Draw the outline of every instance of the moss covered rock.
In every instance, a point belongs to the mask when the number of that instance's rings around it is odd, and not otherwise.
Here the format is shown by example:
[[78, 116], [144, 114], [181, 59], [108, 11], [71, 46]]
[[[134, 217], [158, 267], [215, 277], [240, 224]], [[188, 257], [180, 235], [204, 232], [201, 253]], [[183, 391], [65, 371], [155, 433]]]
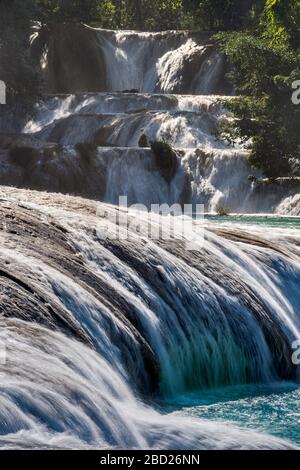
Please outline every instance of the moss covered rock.
[[153, 151], [155, 158], [155, 163], [159, 170], [162, 176], [169, 185], [177, 173], [178, 166], [178, 158], [176, 153], [168, 143], [161, 141], [154, 141], [151, 144], [152, 153]]

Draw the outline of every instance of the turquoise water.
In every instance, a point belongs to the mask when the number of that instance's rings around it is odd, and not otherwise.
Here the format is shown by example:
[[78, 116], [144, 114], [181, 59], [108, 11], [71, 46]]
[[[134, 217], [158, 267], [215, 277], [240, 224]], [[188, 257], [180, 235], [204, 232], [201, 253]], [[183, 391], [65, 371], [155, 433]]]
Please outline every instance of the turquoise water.
[[[300, 445], [300, 384], [282, 382], [263, 386], [255, 384], [234, 386], [192, 393], [187, 393], [165, 403], [164, 407], [169, 412], [194, 418], [206, 419], [210, 421], [225, 422], [242, 428], [251, 429], [289, 440]], [[300, 227], [300, 217], [285, 217], [258, 215], [232, 215], [223, 217], [211, 215], [206, 215], [205, 220], [210, 223], [232, 227], [232, 225], [250, 227], [259, 230], [264, 227], [273, 227], [280, 232], [285, 229], [298, 231]]]
[[178, 397], [173, 401], [167, 403], [167, 410], [176, 414], [222, 422], [226, 421], [239, 427], [256, 430], [289, 440], [300, 445], [300, 385], [292, 383], [279, 383], [270, 385], [247, 385], [230, 387], [198, 393], [186, 394]]
[[290, 217], [267, 215], [241, 215], [217, 216], [209, 214], [205, 216], [206, 221], [214, 223], [230, 225], [228, 224], [248, 225], [252, 225], [263, 226], [281, 228], [300, 229], [300, 217]]

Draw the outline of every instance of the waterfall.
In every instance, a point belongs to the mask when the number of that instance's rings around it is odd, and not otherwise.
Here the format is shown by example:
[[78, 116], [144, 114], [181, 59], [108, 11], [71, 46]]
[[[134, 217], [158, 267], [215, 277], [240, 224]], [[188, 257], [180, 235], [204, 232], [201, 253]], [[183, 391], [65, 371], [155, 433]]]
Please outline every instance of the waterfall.
[[[129, 204], [139, 202], [149, 207], [151, 204], [168, 202], [172, 203], [181, 202], [205, 203], [207, 211], [213, 211], [219, 203], [227, 204], [232, 211], [256, 212], [265, 211], [269, 201], [265, 197], [265, 205], [259, 206], [260, 201], [248, 180], [249, 173], [260, 175], [250, 168], [247, 162], [247, 151], [242, 148], [230, 148], [215, 136], [218, 124], [226, 115], [218, 96], [167, 95], [147, 95], [137, 94], [103, 93], [76, 95], [50, 98], [39, 106], [37, 119], [28, 123], [25, 129], [27, 133], [44, 142], [52, 142], [64, 147], [54, 159], [61, 167], [66, 158], [62, 154], [70, 153], [69, 164], [75, 161], [73, 146], [81, 142], [88, 142], [98, 145], [98, 157], [95, 161], [96, 171], [99, 176], [99, 184], [104, 182], [104, 200], [111, 203], [117, 203], [119, 196], [128, 196]], [[180, 163], [176, 176], [169, 187], [162, 179], [150, 149], [138, 147], [142, 134], [146, 137], [148, 144], [156, 139], [168, 141], [176, 151]], [[43, 179], [42, 170], [44, 163], [42, 163], [34, 179], [40, 183]], [[66, 168], [64, 172], [66, 182], [74, 173]], [[242, 193], [245, 198], [236, 197]], [[46, 158], [41, 155], [41, 163]]]
[[[206, 212], [214, 212], [219, 205], [226, 206], [232, 213], [274, 213], [285, 198], [294, 196], [298, 185], [258, 185], [248, 178], [250, 174], [259, 179], [262, 173], [250, 167], [247, 160], [248, 150], [237, 143], [233, 148], [216, 136], [219, 124], [228, 117], [219, 96], [125, 94], [119, 93], [88, 93], [77, 95], [55, 96], [45, 100], [38, 106], [36, 119], [26, 124], [25, 132], [46, 146], [49, 142], [57, 144], [57, 151], [52, 160], [51, 165], [55, 166], [55, 174], [65, 182], [57, 188], [54, 184], [41, 185], [44, 179], [44, 167], [49, 166], [47, 152], [40, 157], [41, 165], [35, 169], [31, 179], [30, 187], [36, 187], [35, 181], [40, 184], [39, 189], [58, 190], [62, 192], [70, 192], [70, 188], [80, 187], [77, 180], [83, 181], [82, 167], [74, 168], [78, 160], [74, 147], [77, 143], [88, 142], [98, 146], [98, 157], [96, 161], [93, 175], [85, 168], [86, 178], [90, 178], [90, 186], [92, 194], [99, 195], [99, 186], [102, 200], [115, 204], [120, 196], [128, 196], [129, 204], [139, 202], [147, 206], [159, 202], [204, 204]], [[149, 148], [150, 141], [163, 140], [169, 142], [178, 155], [179, 164], [177, 174], [169, 188], [161, 179], [154, 157]], [[139, 147], [142, 135], [146, 138], [148, 148]], [[10, 184], [15, 184], [15, 180], [10, 180]], [[78, 174], [75, 180], [74, 171]], [[86, 195], [86, 190], [80, 193]]]
[[[205, 390], [217, 386], [252, 383], [272, 383], [282, 379], [295, 379], [298, 372], [291, 362], [291, 343], [299, 336], [300, 320], [296, 314], [300, 271], [299, 235], [292, 231], [286, 238], [264, 230], [251, 233], [251, 244], [244, 243], [248, 234], [242, 230], [207, 224], [205, 228], [206, 243], [203, 250], [187, 253], [181, 240], [153, 240], [145, 238], [147, 226], [145, 213], [137, 214], [141, 233], [131, 232], [129, 238], [116, 239], [112, 236], [100, 236], [104, 227], [107, 235], [116, 228], [110, 220], [119, 212], [116, 207], [81, 199], [38, 192], [1, 188], [1, 213], [6, 222], [1, 231], [1, 338], [5, 338], [7, 360], [0, 367], [1, 434], [0, 441], [1, 448], [105, 448], [222, 449], [293, 448], [290, 443], [252, 431], [240, 430], [231, 425], [161, 413], [152, 400], [173, 397], [185, 391]], [[108, 219], [98, 216], [104, 212], [111, 215]]]
[[[268, 449], [295, 449], [300, 441], [294, 409], [299, 399], [299, 366], [293, 361], [294, 343], [300, 336], [299, 298], [300, 242], [293, 218], [258, 218], [244, 214], [274, 213], [299, 216], [299, 189], [297, 180], [271, 183], [249, 165], [247, 144], [229, 145], [219, 134], [220, 125], [231, 117], [225, 105], [234, 98], [225, 78], [228, 65], [209, 34], [186, 32], [140, 33], [129, 31], [118, 32], [73, 25], [65, 25], [37, 32], [32, 38], [32, 56], [40, 61], [47, 93], [36, 106], [36, 115], [15, 135], [10, 124], [0, 136], [0, 199], [1, 227], [0, 264], [0, 449], [8, 449]], [[208, 219], [164, 216], [156, 212], [146, 212], [154, 204], [183, 205], [203, 203]], [[222, 207], [243, 217], [216, 218], [213, 214]], [[170, 144], [160, 153], [152, 144], [158, 141]], [[119, 196], [127, 196], [129, 208], [119, 207]], [[276, 416], [288, 416], [279, 427], [273, 410], [277, 405]], [[172, 228], [164, 238], [162, 228]], [[241, 424], [246, 413], [247, 429]]]
[[[129, 90], [135, 90], [146, 93], [189, 93], [200, 92], [208, 94], [226, 92], [229, 88], [225, 78], [226, 66], [224, 58], [216, 51], [214, 43], [209, 34], [203, 33], [175, 32], [153, 33], [139, 33], [132, 31], [113, 31], [96, 29], [85, 26], [65, 25], [61, 26], [57, 25], [52, 31], [41, 31], [33, 37], [31, 46], [33, 55], [40, 61], [41, 67], [49, 92], [54, 93], [87, 91], [118, 92]], [[74, 50], [73, 44], [80, 41], [80, 50]], [[60, 69], [56, 66], [58, 62], [64, 65]], [[200, 87], [203, 80], [204, 87]], [[217, 60], [218, 65], [214, 65]]]
[[120, 32], [96, 30], [97, 37], [105, 58], [107, 77], [108, 91], [137, 90], [144, 93], [181, 93], [213, 94], [224, 89], [224, 74], [226, 69], [224, 57], [216, 51], [212, 40], [208, 36], [183, 32], [152, 33]]
[[[226, 101], [232, 99], [232, 90], [225, 77], [229, 67], [224, 56], [217, 49], [211, 34], [182, 31], [157, 32], [113, 31], [75, 25], [57, 25], [50, 30], [42, 28], [32, 36], [31, 51], [34, 58], [39, 61], [44, 79], [46, 95], [37, 106], [35, 118], [23, 126], [24, 135], [14, 138], [14, 144], [8, 135], [1, 144], [0, 160], [3, 170], [0, 176], [0, 184], [81, 195], [116, 204], [119, 196], [127, 196], [130, 203], [140, 202], [148, 207], [157, 202], [205, 204], [205, 212], [216, 212], [223, 206], [232, 213], [280, 213], [283, 200], [299, 193], [298, 186], [287, 183], [279, 189], [276, 185], [257, 185], [254, 179], [262, 179], [262, 174], [249, 165], [247, 146], [237, 143], [232, 147], [219, 136], [220, 125], [231, 117], [226, 110]], [[157, 164], [157, 159], [149, 149], [152, 141], [166, 141], [172, 146], [178, 158], [177, 173], [171, 182], [164, 182]], [[26, 170], [10, 160], [10, 146], [33, 146], [36, 150], [36, 165]], [[84, 164], [76, 146], [84, 142], [99, 147], [91, 166]], [[5, 129], [11, 133], [11, 126]]]
[[284, 199], [277, 208], [277, 210], [278, 214], [295, 216], [299, 216], [300, 214], [300, 194], [295, 194], [297, 195], [290, 196]]
[[[226, 110], [226, 101], [233, 98], [224, 78], [228, 66], [223, 56], [219, 54], [209, 34], [185, 32], [142, 33], [131, 31], [110, 31], [71, 25], [37, 33], [32, 41], [32, 53], [40, 59], [47, 89], [49, 93], [37, 106], [36, 117], [23, 127], [24, 136], [15, 137], [13, 144], [9, 135], [1, 145], [0, 160], [3, 170], [0, 175], [0, 184], [81, 195], [116, 204], [119, 196], [128, 196], [129, 204], [139, 202], [147, 206], [159, 202], [204, 204], [206, 212], [215, 212], [222, 206], [232, 213], [298, 213], [299, 186], [285, 181], [282, 185], [263, 183], [261, 172], [251, 167], [248, 161], [249, 150], [245, 144], [237, 143], [232, 147], [219, 136], [220, 125], [231, 117]], [[155, 139], [168, 142], [176, 153], [178, 161], [177, 172], [171, 182], [164, 181], [150, 146]], [[9, 156], [9, 148], [16, 144], [36, 148], [36, 164], [27, 170], [13, 163]], [[90, 166], [83, 162], [76, 146], [80, 143], [87, 143], [99, 147]], [[286, 198], [294, 198], [296, 208], [281, 206]], [[80, 44], [80, 48], [73, 48], [76, 43]], [[55, 67], [60, 62], [64, 67]]]

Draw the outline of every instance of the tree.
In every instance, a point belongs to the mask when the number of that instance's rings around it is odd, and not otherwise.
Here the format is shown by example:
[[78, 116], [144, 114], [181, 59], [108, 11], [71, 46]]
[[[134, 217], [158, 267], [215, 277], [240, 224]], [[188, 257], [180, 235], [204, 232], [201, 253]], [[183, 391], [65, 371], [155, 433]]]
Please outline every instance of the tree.
[[111, 2], [104, 0], [105, 1], [97, 0], [35, 0], [35, 18], [48, 24], [54, 22], [65, 22], [88, 23], [92, 22], [98, 19], [105, 8], [107, 8]]
[[285, 47], [290, 46], [295, 50], [300, 47], [300, 0], [293, 1], [279, 0], [267, 0], [261, 23], [265, 29], [264, 37], [270, 40], [272, 44], [276, 44]]
[[148, 19], [146, 21], [146, 26], [151, 29], [161, 30], [172, 29], [180, 29], [181, 27], [184, 14], [183, 4], [182, 0], [166, 0], [162, 1], [158, 0], [152, 0], [152, 14], [149, 13]]
[[113, 0], [113, 4], [115, 8], [115, 14], [116, 20], [115, 24], [119, 27], [126, 29], [151, 30], [178, 29], [180, 28], [183, 12], [183, 0]]
[[[235, 122], [223, 131], [230, 141], [239, 138], [246, 140], [251, 139], [250, 147], [251, 149], [250, 162], [264, 171], [267, 176], [300, 175], [300, 144], [299, 129], [300, 108], [292, 103], [292, 83], [300, 73], [300, 61], [298, 49], [299, 33], [299, 0], [290, 0], [289, 5], [280, 0], [268, 0], [262, 13], [258, 19], [259, 28], [251, 33], [224, 33], [217, 36], [223, 50], [227, 55], [234, 67], [231, 77], [237, 89], [241, 96], [231, 102], [229, 106], [235, 116]], [[282, 9], [283, 3], [287, 7]]]
[[187, 4], [189, 8], [195, 8], [197, 20], [201, 28], [213, 31], [218, 31], [242, 29], [248, 19], [248, 16], [254, 4], [254, 0], [187, 0]]

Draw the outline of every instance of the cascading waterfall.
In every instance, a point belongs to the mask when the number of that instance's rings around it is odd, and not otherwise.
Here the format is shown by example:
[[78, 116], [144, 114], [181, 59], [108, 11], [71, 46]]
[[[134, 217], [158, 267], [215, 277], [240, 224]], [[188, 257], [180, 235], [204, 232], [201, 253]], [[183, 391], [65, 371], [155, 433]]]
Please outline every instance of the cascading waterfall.
[[[288, 449], [300, 446], [300, 438], [295, 407], [299, 401], [299, 366], [293, 361], [294, 341], [300, 338], [299, 296], [300, 262], [300, 242], [296, 219], [246, 217], [199, 221], [189, 217], [170, 217], [131, 208], [118, 207], [119, 196], [127, 196], [129, 204], [203, 204], [209, 214], [221, 207], [237, 213], [275, 213], [299, 215], [298, 182], [270, 184], [247, 163], [248, 147], [238, 144], [231, 148], [218, 136], [219, 123], [229, 118], [224, 101], [235, 98], [224, 77], [229, 66], [208, 34], [177, 32], [154, 33], [116, 32], [66, 24], [50, 31], [42, 27], [32, 36], [32, 55], [40, 61], [48, 94], [37, 106], [36, 117], [25, 125], [22, 134], [15, 135], [1, 121], [0, 152], [0, 201], [1, 224], [0, 329], [0, 448], [165, 449]], [[151, 149], [151, 143], [157, 140], [170, 142], [173, 150], [166, 161]], [[149, 238], [149, 221], [152, 233], [172, 225], [172, 238]], [[28, 164], [19, 161], [15, 146], [27, 151]]]
[[[58, 26], [52, 31], [42, 29], [34, 34], [32, 41], [32, 53], [40, 62], [49, 95], [38, 105], [36, 119], [26, 124], [24, 130], [29, 139], [25, 143], [38, 149], [37, 164], [27, 172], [10, 161], [7, 140], [1, 146], [0, 159], [3, 170], [0, 177], [0, 183], [12, 185], [81, 195], [115, 203], [117, 194], [128, 197], [129, 203], [142, 202], [149, 206], [154, 202], [191, 203], [204, 203], [206, 212], [213, 212], [222, 207], [233, 213], [298, 213], [299, 183], [287, 180], [280, 185], [262, 183], [262, 174], [249, 166], [247, 148], [237, 144], [232, 148], [218, 136], [219, 123], [229, 118], [220, 100], [234, 99], [229, 96], [232, 91], [224, 79], [228, 66], [224, 58], [216, 49], [213, 39], [208, 33], [174, 32], [154, 33], [139, 33], [132, 31], [110, 31], [70, 25], [62, 27]], [[170, 188], [163, 182], [154, 159], [149, 150], [150, 143], [157, 139], [169, 142], [178, 155], [178, 173]], [[98, 155], [91, 167], [84, 166], [75, 147], [79, 143], [91, 143], [98, 146]], [[296, 201], [296, 208], [283, 203], [290, 198]], [[146, 188], [141, 196], [141, 180]], [[23, 135], [19, 145], [25, 144]], [[182, 171], [186, 175], [183, 184]], [[136, 170], [136, 161], [141, 162]], [[73, 47], [77, 42], [81, 48]], [[57, 67], [58, 62], [65, 66]]]
[[94, 30], [96, 34], [105, 59], [107, 78], [107, 91], [137, 90], [144, 93], [186, 93], [208, 95], [228, 89], [224, 75], [226, 68], [224, 56], [216, 51], [214, 44], [209, 35], [197, 33], [180, 32], [138, 33], [131, 31], [112, 31]]
[[[52, 160], [54, 166], [62, 168], [66, 164], [63, 178], [66, 185], [74, 173], [73, 168], [77, 160], [78, 179], [82, 180], [74, 146], [78, 143], [87, 142], [98, 145], [98, 156], [94, 163], [97, 168], [98, 183], [87, 173], [93, 193], [98, 197], [100, 185], [104, 186], [101, 200], [116, 204], [119, 195], [127, 196], [130, 204], [141, 202], [147, 206], [159, 202], [204, 204], [206, 212], [213, 212], [220, 204], [228, 208], [231, 212], [250, 213], [281, 212], [277, 207], [288, 197], [293, 197], [299, 188], [287, 182], [283, 187], [258, 184], [248, 179], [249, 175], [260, 178], [262, 174], [248, 165], [248, 150], [238, 145], [232, 148], [216, 137], [219, 122], [227, 117], [219, 96], [165, 95], [147, 95], [137, 94], [103, 93], [54, 97], [40, 104], [37, 120], [28, 123], [25, 129], [28, 136], [33, 136], [45, 146], [49, 142], [56, 143], [59, 147]], [[179, 162], [177, 175], [169, 187], [163, 182], [151, 151], [138, 145], [144, 135], [148, 146], [152, 140], [167, 140], [177, 152]], [[39, 183], [44, 180], [43, 165], [48, 165], [48, 152], [45, 156], [41, 155], [41, 166], [35, 170], [35, 180]], [[62, 185], [58, 190], [65, 192], [76, 183], [70, 184], [67, 188]], [[70, 155], [66, 162], [66, 154]], [[45, 188], [53, 190], [53, 186]]]
[[[129, 213], [130, 217], [138, 217], [141, 233], [131, 232], [129, 238], [115, 239], [113, 217], [120, 211], [113, 206], [97, 204], [87, 200], [5, 188], [1, 190], [1, 213], [6, 222], [1, 231], [1, 339], [5, 338], [6, 360], [1, 366], [0, 415], [2, 448], [99, 448], [112, 447], [184, 449], [235, 448], [291, 448], [293, 444], [255, 432], [240, 430], [231, 425], [159, 412], [152, 399], [170, 399], [188, 391], [204, 391], [213, 387], [252, 383], [269, 384], [283, 379], [296, 380], [299, 371], [291, 363], [292, 341], [299, 336], [300, 320], [296, 314], [300, 268], [299, 235], [292, 230], [286, 238], [279, 234], [268, 241], [265, 229], [251, 234], [251, 244], [247, 243], [247, 234], [242, 230], [208, 224], [205, 231], [206, 243], [201, 251], [187, 252], [182, 241], [147, 240], [147, 213]], [[152, 223], [160, 223], [160, 216], [154, 216]], [[200, 231], [195, 246], [202, 242]]]
[[[216, 212], [221, 206], [233, 213], [282, 213], [282, 202], [299, 194], [299, 183], [285, 180], [281, 185], [263, 183], [261, 173], [250, 166], [247, 160], [248, 152], [247, 147], [237, 144], [230, 146], [218, 136], [219, 124], [229, 118], [224, 106], [224, 100], [233, 99], [225, 77], [228, 66], [223, 56], [218, 52], [210, 35], [205, 33], [175, 32], [156, 33], [118, 32], [69, 25], [63, 28], [58, 27], [52, 32], [42, 30], [32, 38], [32, 52], [40, 61], [47, 89], [51, 94], [38, 105], [36, 118], [25, 125], [24, 130], [29, 140], [24, 143], [38, 148], [37, 164], [27, 172], [12, 165], [8, 157], [9, 144], [5, 140], [0, 157], [3, 171], [0, 177], [0, 183], [92, 197], [116, 204], [116, 195], [127, 196], [130, 204], [141, 202], [148, 207], [157, 202], [205, 204], [206, 212]], [[167, 141], [176, 151], [178, 159], [178, 172], [170, 188], [162, 180], [156, 160], [148, 148], [154, 140]], [[98, 154], [91, 167], [84, 165], [75, 147], [79, 143], [88, 143], [98, 146]], [[284, 214], [297, 213], [299, 204], [295, 208], [284, 206]], [[57, 63], [63, 63], [64, 67], [56, 67]], [[72, 47], [78, 42], [81, 48]]]
[[287, 198], [282, 201], [277, 210], [279, 214], [286, 215], [296, 216], [300, 216], [300, 194], [295, 194], [297, 195], [287, 197]]
[[[74, 26], [58, 27], [51, 33], [43, 31], [33, 37], [32, 44], [33, 53], [38, 56], [50, 92], [55, 93], [67, 91], [92, 91], [121, 92], [127, 90], [134, 90], [144, 93], [188, 93], [209, 94], [227, 91], [229, 88], [225, 78], [226, 66], [224, 57], [216, 51], [214, 43], [209, 34], [201, 33], [178, 32], [174, 31], [154, 33], [139, 33], [132, 31], [113, 31]], [[81, 68], [81, 77], [72, 79], [72, 72], [66, 68], [59, 71], [55, 68], [56, 60], [70, 61], [76, 69]], [[90, 66], [95, 74], [99, 74], [98, 84], [88, 70], [84, 69], [88, 58], [91, 62]], [[72, 42], [81, 39], [81, 50], [76, 54], [72, 47]]]

